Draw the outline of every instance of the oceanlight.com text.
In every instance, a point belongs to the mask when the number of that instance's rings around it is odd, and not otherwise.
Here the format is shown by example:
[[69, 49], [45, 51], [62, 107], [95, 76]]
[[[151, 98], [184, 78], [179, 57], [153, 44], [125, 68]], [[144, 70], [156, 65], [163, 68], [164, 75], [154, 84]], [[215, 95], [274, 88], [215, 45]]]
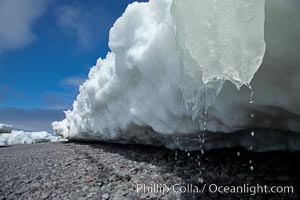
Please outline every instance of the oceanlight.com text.
[[203, 193], [207, 190], [209, 193], [232, 194], [249, 194], [253, 196], [257, 194], [265, 194], [294, 193], [294, 186], [274, 186], [262, 185], [258, 184], [254, 185], [245, 184], [241, 185], [232, 185], [224, 186], [226, 185], [208, 184], [198, 185], [188, 184], [186, 185], [176, 184], [169, 186], [165, 184], [136, 184], [136, 193], [160, 193], [165, 194], [170, 192], [181, 193]]

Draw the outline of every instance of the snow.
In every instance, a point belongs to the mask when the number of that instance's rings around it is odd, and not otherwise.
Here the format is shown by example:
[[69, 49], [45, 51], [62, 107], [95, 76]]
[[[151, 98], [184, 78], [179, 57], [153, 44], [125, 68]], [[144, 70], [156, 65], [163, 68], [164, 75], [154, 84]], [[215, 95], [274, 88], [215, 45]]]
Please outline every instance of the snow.
[[[258, 151], [285, 149], [290, 150], [300, 150], [299, 140], [300, 126], [300, 70], [299, 66], [300, 36], [300, 1], [291, 0], [287, 3], [280, 0], [226, 0], [205, 1], [201, 0], [151, 0], [146, 3], [131, 3], [122, 16], [118, 19], [110, 30], [109, 45], [111, 50], [104, 59], [99, 58], [95, 66], [91, 68], [88, 79], [80, 88], [80, 92], [71, 110], [65, 111], [66, 119], [60, 122], [53, 122], [54, 131], [66, 138], [74, 139], [115, 141], [124, 143], [133, 142], [166, 146], [170, 148], [197, 149], [202, 148], [206, 149], [241, 145], [247, 147], [252, 146]], [[205, 143], [199, 147], [199, 134], [205, 139]], [[255, 137], [250, 134], [254, 129], [265, 130], [255, 132]]]
[[13, 126], [4, 124], [0, 124], [0, 146], [4, 145], [23, 144], [25, 143], [28, 144], [40, 142], [53, 142], [64, 141], [61, 136], [51, 134], [45, 131], [35, 132], [29, 132], [13, 130]]
[[12, 130], [12, 126], [11, 125], [1, 124], [0, 122], [0, 133], [10, 133]]
[[18, 131], [14, 130], [10, 133], [6, 133], [0, 134], [0, 146], [3, 145], [23, 144], [30, 144], [40, 142], [55, 142], [62, 141], [62, 139], [60, 136], [56, 136], [47, 132], [43, 131], [39, 132], [30, 132]]

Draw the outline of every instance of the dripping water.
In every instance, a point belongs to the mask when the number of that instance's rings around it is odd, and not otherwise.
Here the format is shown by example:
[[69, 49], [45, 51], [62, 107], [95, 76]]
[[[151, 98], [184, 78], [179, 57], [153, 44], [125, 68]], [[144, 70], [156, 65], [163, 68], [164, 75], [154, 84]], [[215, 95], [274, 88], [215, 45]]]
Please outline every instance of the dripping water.
[[208, 86], [205, 86], [205, 105], [204, 116], [204, 120], [203, 125], [204, 127], [203, 128], [205, 132], [207, 129], [207, 117], [208, 103], [207, 87]]
[[200, 142], [200, 146], [201, 144], [202, 148], [200, 148], [202, 154], [204, 154], [203, 144], [205, 143], [205, 133], [207, 130], [207, 121], [208, 105], [208, 89], [206, 84], [205, 87], [205, 101], [204, 114], [203, 127], [202, 136], [202, 140]]
[[202, 147], [201, 152], [202, 156], [205, 152]]
[[[208, 89], [206, 84], [205, 86], [205, 104], [203, 117], [203, 121], [199, 120], [200, 130], [200, 132], [198, 136], [199, 138], [199, 148], [202, 155], [205, 153], [204, 149], [205, 137], [205, 133], [207, 130], [207, 120], [208, 102]], [[200, 155], [198, 153], [197, 158], [197, 159], [199, 170], [199, 176], [198, 180], [201, 185], [204, 181], [203, 177], [201, 176], [202, 172], [200, 167], [201, 165], [200, 159]], [[203, 122], [203, 131], [201, 131], [201, 125]]]
[[254, 96], [254, 92], [251, 85], [249, 84], [247, 85], [250, 91], [250, 99], [249, 103], [252, 104], [254, 103], [253, 96]]
[[[178, 157], [177, 159], [178, 154], [177, 156], [178, 153], [176, 149], [175, 154], [175, 161], [177, 161]], [[179, 147], [178, 136], [177, 138], [176, 136], [176, 143], [178, 149]]]
[[200, 155], [198, 153], [197, 158], [198, 166], [200, 167], [201, 164], [200, 159]]
[[[175, 163], [174, 164], [175, 168], [176, 168], [178, 157], [178, 151], [179, 150], [175, 150], [175, 159], [174, 157]], [[179, 139], [177, 135], [176, 137], [176, 141], [177, 149], [179, 148], [179, 140], [178, 142]], [[176, 174], [176, 170], [175, 169], [174, 174]]]
[[204, 180], [202, 177], [199, 177], [199, 181], [201, 184], [205, 181]]
[[[253, 100], [254, 92], [252, 87], [249, 83], [248, 86], [248, 87], [250, 91], [250, 98], [249, 103], [252, 104], [254, 103], [254, 98]], [[252, 160], [251, 157], [249, 161], [250, 169], [252, 172], [254, 169]], [[251, 137], [254, 137], [255, 136], [255, 132], [253, 131], [250, 132]], [[253, 151], [253, 147], [254, 149], [253, 145], [250, 145], [249, 147], [249, 151]], [[251, 119], [253, 119], [255, 117], [254, 113], [251, 113], [250, 118]], [[252, 141], [251, 139], [250, 141]]]
[[249, 162], [250, 166], [250, 170], [253, 171], [254, 169], [253, 165], [252, 164], [252, 160], [250, 158]]
[[185, 146], [186, 146], [185, 151], [188, 157], [190, 156], [190, 153], [187, 147], [187, 145], [189, 141], [189, 137], [187, 137], [189, 136], [185, 137], [186, 142], [184, 143], [186, 143]]

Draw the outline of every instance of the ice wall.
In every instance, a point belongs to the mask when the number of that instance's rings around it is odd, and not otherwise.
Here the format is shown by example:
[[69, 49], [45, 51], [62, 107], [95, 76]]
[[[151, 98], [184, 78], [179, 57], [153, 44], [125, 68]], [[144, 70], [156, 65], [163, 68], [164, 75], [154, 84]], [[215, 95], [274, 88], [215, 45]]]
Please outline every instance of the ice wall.
[[[298, 0], [283, 1], [279, 0], [255, 0], [251, 1], [241, 0], [217, 0], [213, 1], [195, 0], [151, 0], [147, 3], [131, 3], [122, 16], [115, 23], [110, 32], [109, 45], [111, 50], [104, 59], [99, 59], [96, 64], [90, 71], [88, 80], [80, 87], [80, 93], [73, 105], [73, 109], [66, 112], [66, 119], [60, 122], [53, 122], [54, 131], [67, 138], [89, 140], [100, 140], [164, 145], [170, 148], [189, 148], [193, 150], [199, 148], [198, 135], [207, 130], [204, 148], [214, 148], [240, 145], [247, 146], [256, 144], [255, 150], [300, 149], [299, 135], [290, 132], [262, 131], [251, 139], [232, 132], [248, 129], [278, 129], [286, 131], [300, 132], [300, 103], [299, 59], [300, 41], [300, 5]], [[187, 137], [189, 142], [178, 142], [177, 138]], [[271, 141], [267, 132], [273, 136]], [[250, 91], [250, 83], [254, 92]]]

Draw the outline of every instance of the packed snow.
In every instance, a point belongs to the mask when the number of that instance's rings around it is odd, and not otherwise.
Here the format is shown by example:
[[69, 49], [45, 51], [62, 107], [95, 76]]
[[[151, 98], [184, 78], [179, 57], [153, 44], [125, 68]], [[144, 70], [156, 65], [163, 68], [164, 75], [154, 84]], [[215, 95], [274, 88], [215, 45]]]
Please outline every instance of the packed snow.
[[[118, 19], [110, 30], [109, 45], [111, 50], [104, 59], [99, 58], [95, 66], [91, 68], [88, 79], [80, 88], [80, 92], [71, 110], [66, 111], [66, 120], [52, 123], [54, 131], [66, 138], [84, 140], [97, 140], [164, 145], [170, 148], [182, 148], [192, 150], [202, 148], [206, 149], [241, 145], [259, 151], [283, 149], [300, 150], [300, 81], [299, 77], [300, 73], [300, 1], [296, 0], [285, 1], [279, 0], [226, 0], [205, 1], [201, 0], [151, 0], [147, 2], [130, 4], [122, 16]], [[250, 132], [259, 130], [253, 137]]]
[[5, 127], [4, 128], [0, 130], [3, 130], [0, 135], [0, 146], [6, 145], [21, 144], [29, 144], [43, 142], [53, 142], [64, 141], [61, 136], [54, 135], [44, 131], [38, 132], [28, 132], [13, 130], [13, 126], [2, 124], [0, 124], [1, 127]]

